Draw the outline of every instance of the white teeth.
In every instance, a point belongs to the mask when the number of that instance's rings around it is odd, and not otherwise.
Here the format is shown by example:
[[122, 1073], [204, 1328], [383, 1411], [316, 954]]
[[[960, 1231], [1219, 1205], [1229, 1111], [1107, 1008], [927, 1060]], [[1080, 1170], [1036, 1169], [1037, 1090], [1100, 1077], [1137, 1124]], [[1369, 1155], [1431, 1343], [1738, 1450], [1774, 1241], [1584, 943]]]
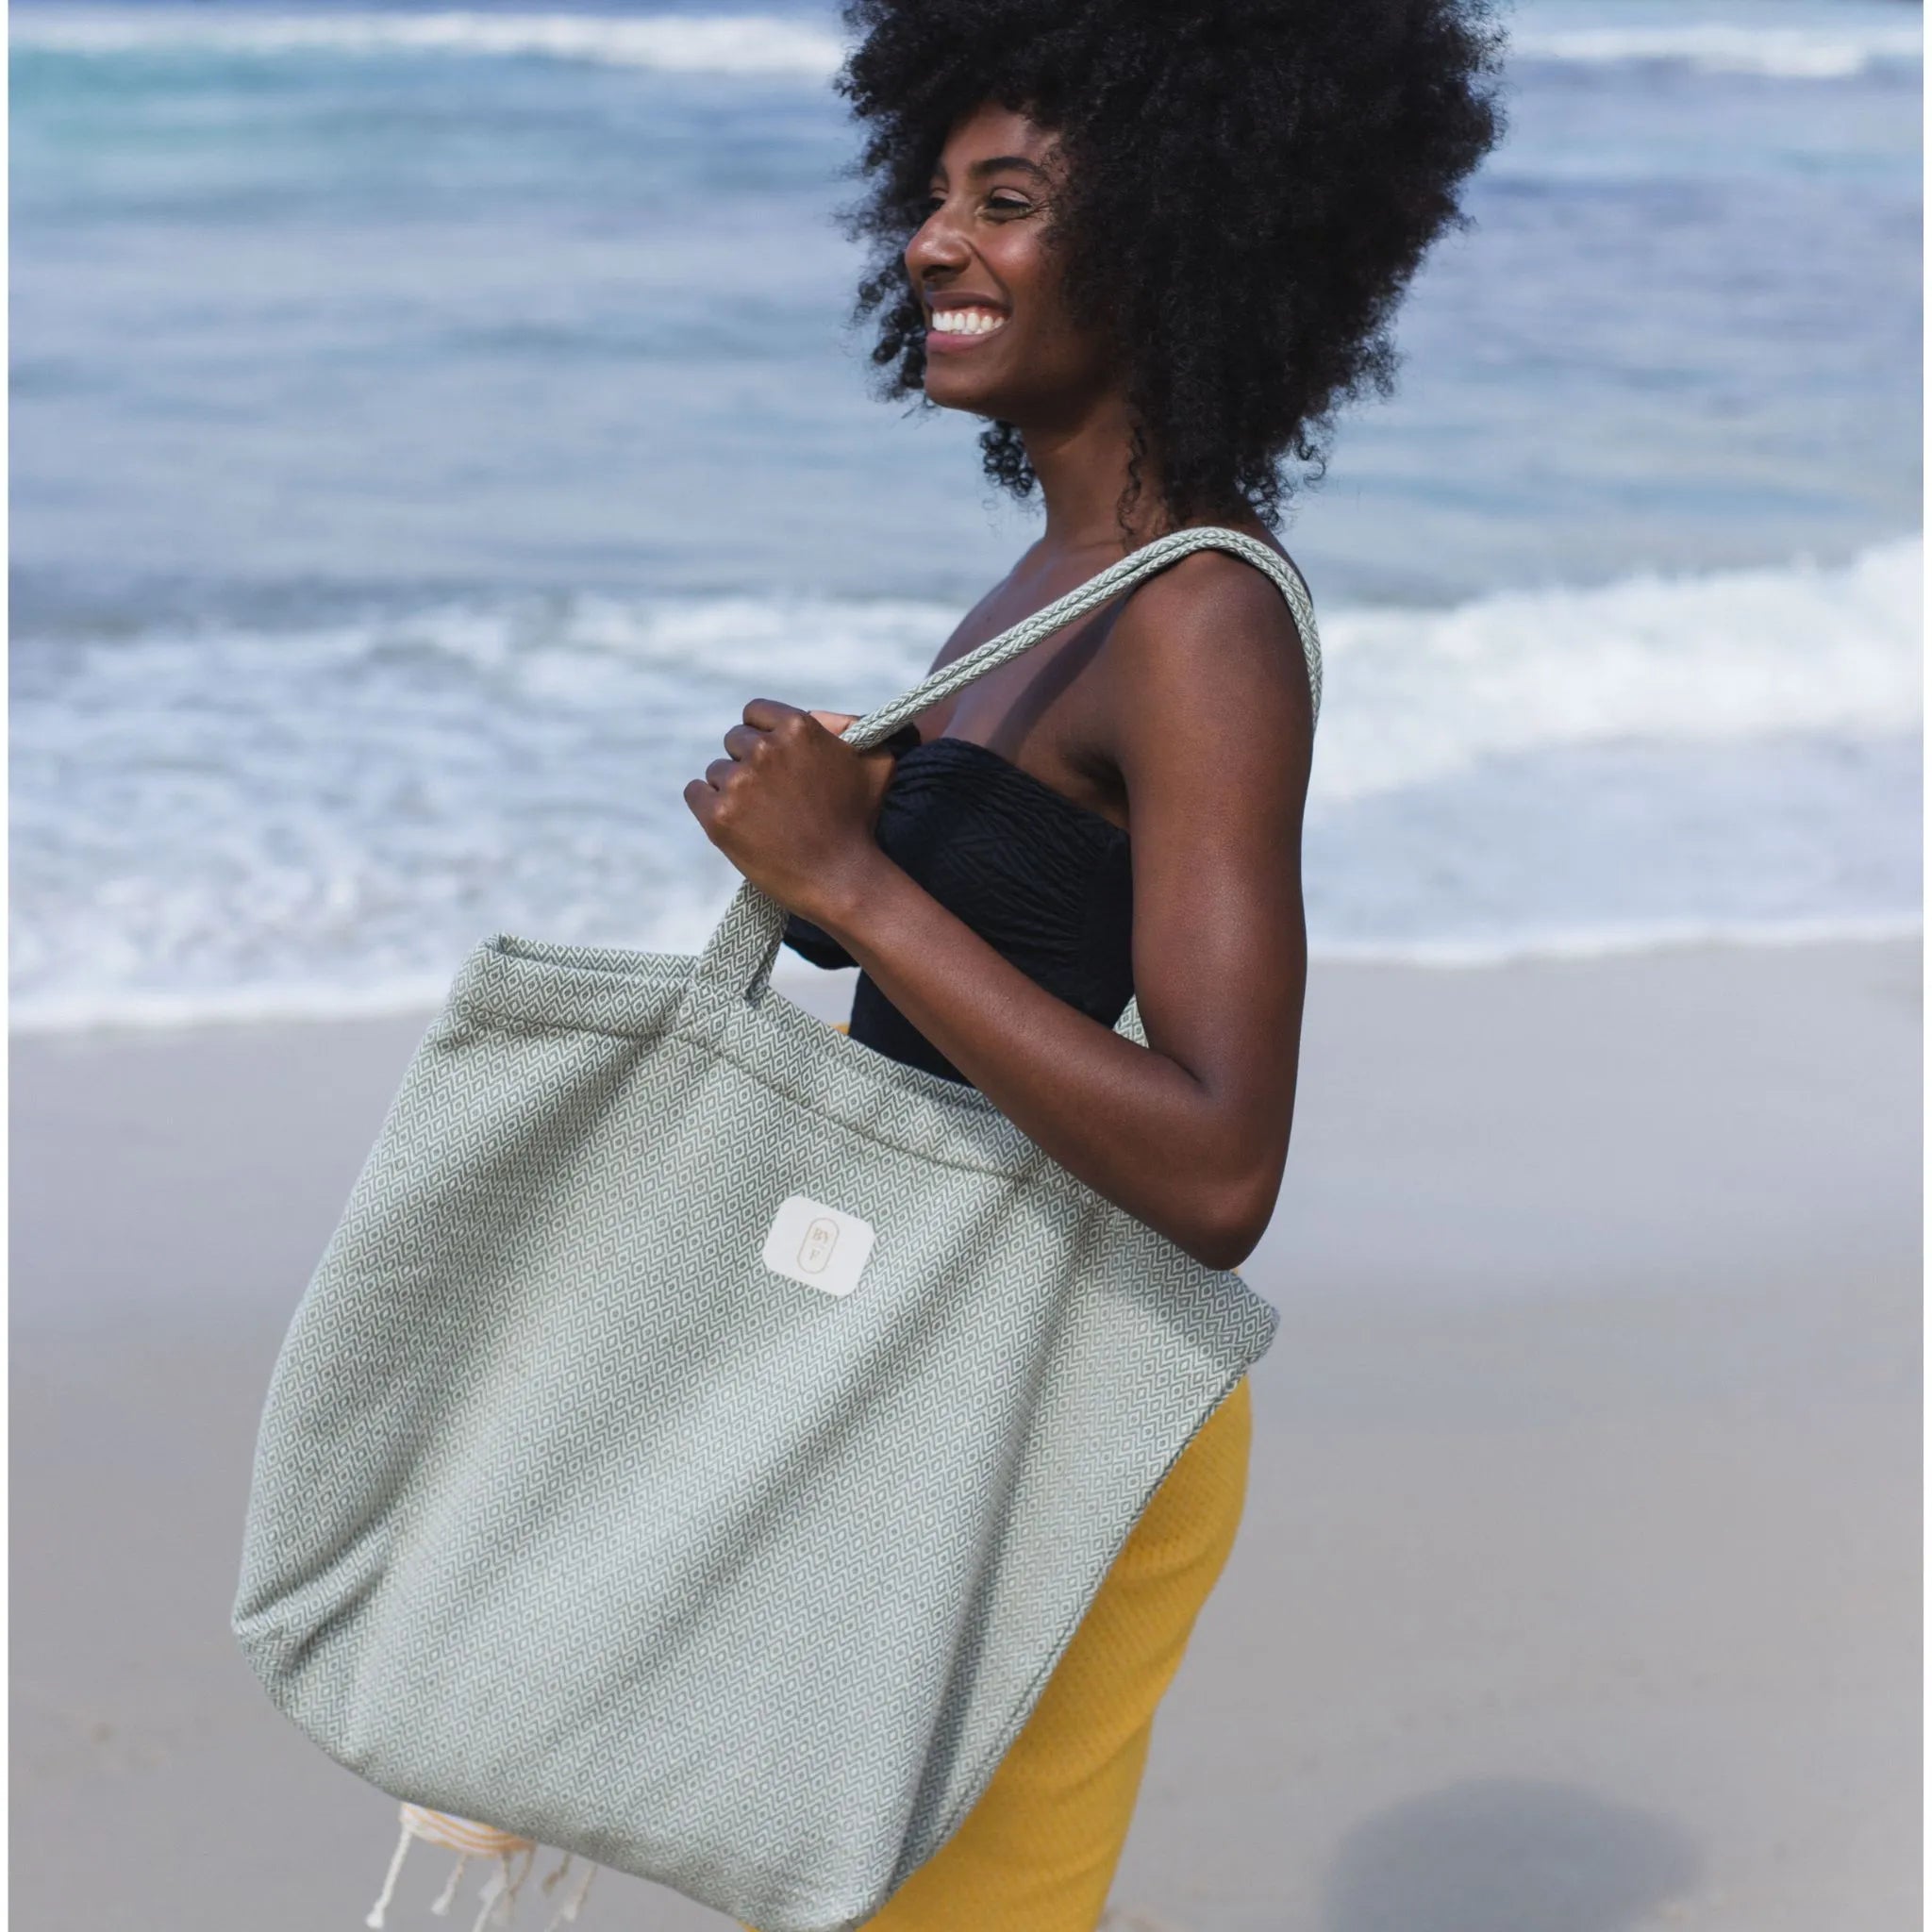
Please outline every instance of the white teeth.
[[973, 309], [935, 310], [931, 325], [941, 332], [984, 334], [1001, 325], [1005, 318], [992, 311]]

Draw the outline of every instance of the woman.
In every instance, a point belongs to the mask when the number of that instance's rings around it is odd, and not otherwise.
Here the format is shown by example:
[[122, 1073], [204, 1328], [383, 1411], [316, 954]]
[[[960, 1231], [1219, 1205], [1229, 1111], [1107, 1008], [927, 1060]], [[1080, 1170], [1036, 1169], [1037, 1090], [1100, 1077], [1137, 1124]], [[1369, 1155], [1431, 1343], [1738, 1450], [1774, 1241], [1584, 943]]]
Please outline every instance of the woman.
[[[1498, 50], [1475, 0], [1337, 0], [1191, 6], [1041, 0], [859, 0], [846, 14], [860, 37], [840, 84], [869, 128], [858, 229], [876, 245], [858, 312], [876, 315], [887, 391], [980, 415], [987, 474], [1045, 509], [1041, 534], [959, 624], [936, 663], [1000, 632], [1165, 529], [1219, 523], [1274, 543], [1285, 456], [1318, 464], [1334, 407], [1368, 383], [1387, 393], [1396, 358], [1384, 330], [1401, 291], [1501, 124], [1484, 81]], [[1268, 576], [1232, 554], [1195, 552], [923, 715], [898, 744], [858, 753], [838, 739], [849, 716], [756, 697], [685, 799], [711, 841], [792, 915], [787, 942], [818, 964], [858, 965], [852, 1038], [977, 1088], [1065, 1168], [1212, 1268], [1237, 1267], [1270, 1223], [1290, 1143], [1307, 958], [1298, 852], [1311, 753], [1313, 695], [1293, 613]], [[1251, 1418], [1245, 1379], [1217, 1408], [1156, 1492], [1002, 1766], [960, 1828], [870, 1923], [883, 1932], [1073, 1932], [1097, 1924], [1134, 1806], [1157, 1706], [1230, 1548], [1243, 1500]], [[1149, 1047], [1109, 1030], [1137, 992]]]

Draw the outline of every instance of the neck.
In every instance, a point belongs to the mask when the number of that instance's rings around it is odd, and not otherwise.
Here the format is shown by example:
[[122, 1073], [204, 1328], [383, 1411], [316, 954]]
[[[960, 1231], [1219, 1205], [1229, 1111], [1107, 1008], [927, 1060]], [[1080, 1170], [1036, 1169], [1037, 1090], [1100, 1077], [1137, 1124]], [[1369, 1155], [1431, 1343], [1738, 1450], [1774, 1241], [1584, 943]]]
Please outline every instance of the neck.
[[1042, 543], [1056, 551], [1103, 550], [1116, 556], [1158, 534], [1162, 526], [1158, 473], [1151, 454], [1141, 458], [1139, 495], [1129, 513], [1129, 539], [1124, 543], [1116, 508], [1127, 483], [1132, 427], [1124, 398], [1117, 393], [1106, 394], [1066, 423], [1022, 427], [1026, 457], [1041, 488], [1046, 514]]

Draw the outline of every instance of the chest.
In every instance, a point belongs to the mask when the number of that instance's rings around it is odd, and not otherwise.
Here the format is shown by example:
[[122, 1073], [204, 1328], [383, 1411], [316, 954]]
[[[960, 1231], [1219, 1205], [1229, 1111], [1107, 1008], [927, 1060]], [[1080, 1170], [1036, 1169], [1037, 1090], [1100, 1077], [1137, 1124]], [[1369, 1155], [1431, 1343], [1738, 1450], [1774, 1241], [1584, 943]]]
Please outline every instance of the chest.
[[1108, 985], [1128, 971], [1132, 924], [1131, 852], [1128, 833], [990, 747], [966, 739], [943, 735], [924, 741], [900, 757], [882, 802], [876, 828], [877, 843], [897, 865], [1004, 954], [1069, 998], [1102, 978]]
[[[1042, 789], [1125, 834], [1128, 798], [1118, 767], [1107, 748], [1111, 737], [1109, 694], [1100, 653], [1118, 612], [1110, 608], [1028, 651], [919, 716], [920, 732], [925, 741], [966, 741], [993, 753], [1006, 765], [1032, 776]], [[961, 628], [941, 661], [957, 657], [981, 641], [974, 629]]]

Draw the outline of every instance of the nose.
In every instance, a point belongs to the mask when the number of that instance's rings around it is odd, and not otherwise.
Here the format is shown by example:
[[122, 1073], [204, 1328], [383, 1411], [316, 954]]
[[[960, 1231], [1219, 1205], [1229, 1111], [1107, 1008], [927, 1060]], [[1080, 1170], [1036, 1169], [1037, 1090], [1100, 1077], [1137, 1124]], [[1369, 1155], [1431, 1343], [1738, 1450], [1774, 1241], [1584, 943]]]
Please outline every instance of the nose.
[[936, 276], [963, 270], [970, 258], [970, 248], [957, 224], [949, 201], [935, 208], [907, 243], [903, 257], [907, 272], [916, 290]]

